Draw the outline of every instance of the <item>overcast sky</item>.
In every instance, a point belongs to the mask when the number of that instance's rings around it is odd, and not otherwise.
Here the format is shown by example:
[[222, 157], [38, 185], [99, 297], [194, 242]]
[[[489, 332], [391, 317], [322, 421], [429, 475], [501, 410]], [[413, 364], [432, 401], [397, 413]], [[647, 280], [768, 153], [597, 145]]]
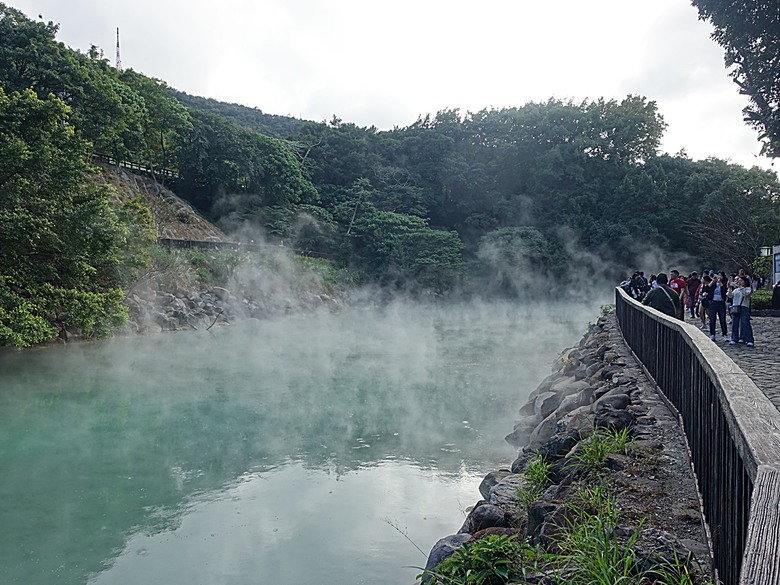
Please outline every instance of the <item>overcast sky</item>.
[[347, 122], [384, 129], [412, 124], [419, 116], [452, 107], [465, 111], [516, 106], [553, 97], [565, 99], [621, 99], [631, 92], [655, 101], [668, 126], [661, 148], [673, 154], [684, 148], [694, 160], [714, 156], [748, 166], [770, 168], [768, 159], [757, 156], [760, 149], [756, 133], [743, 124], [741, 110], [747, 103], [725, 71], [722, 49], [709, 38], [711, 27], [700, 20], [688, 0], [392, 0], [67, 0], [3, 0], [31, 17], [60, 23], [59, 41], [85, 51], [94, 43], [114, 62], [116, 30], [120, 26], [122, 64], [188, 93], [256, 107], [262, 111], [320, 121], [337, 116]]

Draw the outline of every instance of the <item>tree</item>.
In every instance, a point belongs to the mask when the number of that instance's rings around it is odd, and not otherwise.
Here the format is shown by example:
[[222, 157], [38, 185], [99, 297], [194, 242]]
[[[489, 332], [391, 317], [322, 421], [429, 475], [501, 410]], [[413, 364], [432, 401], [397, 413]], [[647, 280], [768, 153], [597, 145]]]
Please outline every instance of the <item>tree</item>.
[[0, 344], [29, 345], [54, 337], [57, 330], [72, 326], [81, 328], [86, 334], [106, 332], [109, 325], [121, 321], [127, 315], [119, 303], [123, 295], [118, 288], [121, 249], [125, 233], [109, 202], [109, 189], [89, 181], [87, 160], [88, 144], [77, 135], [68, 121], [69, 109], [63, 102], [51, 94], [43, 101], [30, 89], [8, 95], [0, 87]]
[[375, 212], [362, 217], [355, 222], [354, 237], [358, 263], [364, 271], [384, 284], [392, 284], [412, 290], [424, 290], [440, 293], [447, 291], [461, 281], [464, 271], [464, 265], [462, 257], [463, 246], [456, 232], [431, 229], [423, 218], [389, 212]]
[[544, 289], [547, 276], [561, 271], [562, 255], [539, 230], [528, 226], [514, 226], [499, 229], [489, 232], [480, 239], [480, 245], [477, 255], [479, 266], [476, 270], [481, 286], [492, 293], [506, 294], [514, 296], [527, 294], [529, 290], [537, 292]]
[[139, 95], [142, 101], [144, 114], [141, 121], [144, 149], [133, 159], [146, 161], [152, 168], [171, 169], [186, 138], [193, 129], [188, 110], [170, 94], [170, 90], [165, 82], [144, 76], [131, 70], [125, 70], [121, 76], [122, 81]]
[[125, 158], [139, 144], [146, 113], [142, 98], [131, 88], [119, 80], [118, 74], [94, 47], [85, 55], [66, 47], [54, 39], [59, 27], [55, 24], [32, 21], [16, 10], [0, 3], [0, 85], [8, 92], [32, 89], [39, 98], [45, 100], [49, 94], [55, 95], [70, 107], [70, 122], [80, 135], [92, 143], [95, 151]]
[[762, 153], [770, 157], [780, 157], [780, 4], [774, 0], [692, 0], [693, 5], [697, 7], [700, 19], [708, 21], [714, 26], [713, 39], [724, 48], [726, 68], [733, 68], [730, 73], [742, 93], [748, 97], [750, 103], [743, 111], [747, 124], [756, 129], [763, 144]]
[[721, 173], [723, 178], [704, 198], [697, 221], [686, 224], [696, 234], [699, 248], [704, 258], [717, 266], [749, 269], [751, 262], [759, 255], [761, 247], [780, 238], [780, 185], [774, 173], [754, 167], [749, 170], [721, 161], [714, 160], [709, 163], [714, 167], [712, 171]]
[[184, 197], [205, 211], [224, 216], [230, 215], [232, 221], [249, 219], [263, 207], [289, 207], [294, 205], [316, 203], [318, 192], [304, 175], [300, 162], [280, 140], [238, 127], [225, 119], [200, 111], [191, 111], [192, 129], [187, 142], [181, 149], [178, 159], [180, 178], [178, 187]]

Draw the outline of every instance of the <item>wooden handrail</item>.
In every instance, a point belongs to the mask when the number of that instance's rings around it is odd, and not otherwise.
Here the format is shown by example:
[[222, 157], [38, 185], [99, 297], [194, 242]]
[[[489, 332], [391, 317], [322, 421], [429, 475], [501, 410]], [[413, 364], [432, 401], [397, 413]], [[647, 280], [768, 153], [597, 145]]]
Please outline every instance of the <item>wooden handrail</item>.
[[711, 533], [715, 568], [722, 583], [729, 585], [780, 585], [780, 412], [747, 375], [715, 344], [697, 328], [642, 305], [617, 287], [616, 292], [616, 311], [619, 325], [628, 345], [679, 415], [688, 442], [706, 517]]

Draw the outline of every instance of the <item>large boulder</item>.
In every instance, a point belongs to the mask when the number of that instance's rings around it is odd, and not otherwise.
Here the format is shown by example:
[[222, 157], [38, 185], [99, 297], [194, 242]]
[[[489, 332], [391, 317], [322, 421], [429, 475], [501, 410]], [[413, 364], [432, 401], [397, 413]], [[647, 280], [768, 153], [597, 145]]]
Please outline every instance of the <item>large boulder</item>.
[[507, 435], [505, 439], [509, 444], [515, 447], [522, 447], [527, 444], [533, 431], [542, 419], [538, 416], [527, 416], [516, 422], [513, 432]]
[[509, 526], [507, 516], [503, 509], [495, 505], [481, 501], [476, 504], [467, 517], [459, 533], [465, 533], [474, 534], [487, 528], [498, 527], [504, 528]]
[[540, 447], [550, 439], [558, 430], [557, 420], [554, 413], [544, 419], [532, 432], [529, 438], [528, 447], [531, 450], [535, 450]]
[[565, 397], [555, 412], [555, 417], [560, 419], [569, 413], [583, 406], [590, 405], [593, 400], [593, 388], [588, 387], [577, 393]]
[[525, 487], [525, 480], [523, 474], [513, 474], [505, 477], [492, 488], [489, 495], [488, 502], [494, 506], [498, 506], [508, 511], [515, 509], [519, 503], [519, 490]]
[[611, 408], [617, 410], [624, 410], [631, 402], [631, 397], [620, 388], [617, 388], [606, 393], [595, 401], [592, 409], [594, 413], [598, 413], [607, 408]]
[[595, 426], [601, 428], [606, 428], [615, 431], [621, 431], [625, 429], [631, 429], [635, 427], [636, 423], [636, 416], [626, 410], [616, 410], [612, 408], [606, 407], [596, 414], [595, 421]]
[[534, 413], [542, 418], [546, 418], [550, 414], [556, 410], [560, 403], [563, 397], [561, 394], [551, 391], [541, 393], [535, 398], [534, 405]]
[[490, 495], [490, 490], [503, 479], [513, 472], [506, 470], [497, 470], [489, 473], [484, 477], [479, 487], [479, 491], [483, 498], [489, 499]]
[[[451, 555], [466, 542], [471, 538], [471, 534], [465, 533], [458, 533], [460, 534], [446, 536], [435, 543], [430, 552], [425, 567], [426, 573], [434, 570], [437, 565]], [[431, 579], [430, 575], [425, 574], [422, 579], [422, 582], [425, 583]]]

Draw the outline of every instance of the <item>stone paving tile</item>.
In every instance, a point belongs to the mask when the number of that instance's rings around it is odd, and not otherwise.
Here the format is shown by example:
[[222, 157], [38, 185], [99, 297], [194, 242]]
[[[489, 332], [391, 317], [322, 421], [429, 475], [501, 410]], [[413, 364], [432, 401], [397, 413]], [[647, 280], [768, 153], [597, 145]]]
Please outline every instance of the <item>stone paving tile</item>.
[[[754, 331], [755, 347], [746, 347], [743, 343], [733, 346], [719, 338], [716, 344], [740, 367], [780, 410], [780, 317], [751, 317], [751, 323]], [[721, 333], [718, 324], [717, 333]], [[689, 324], [694, 322], [688, 318]]]

